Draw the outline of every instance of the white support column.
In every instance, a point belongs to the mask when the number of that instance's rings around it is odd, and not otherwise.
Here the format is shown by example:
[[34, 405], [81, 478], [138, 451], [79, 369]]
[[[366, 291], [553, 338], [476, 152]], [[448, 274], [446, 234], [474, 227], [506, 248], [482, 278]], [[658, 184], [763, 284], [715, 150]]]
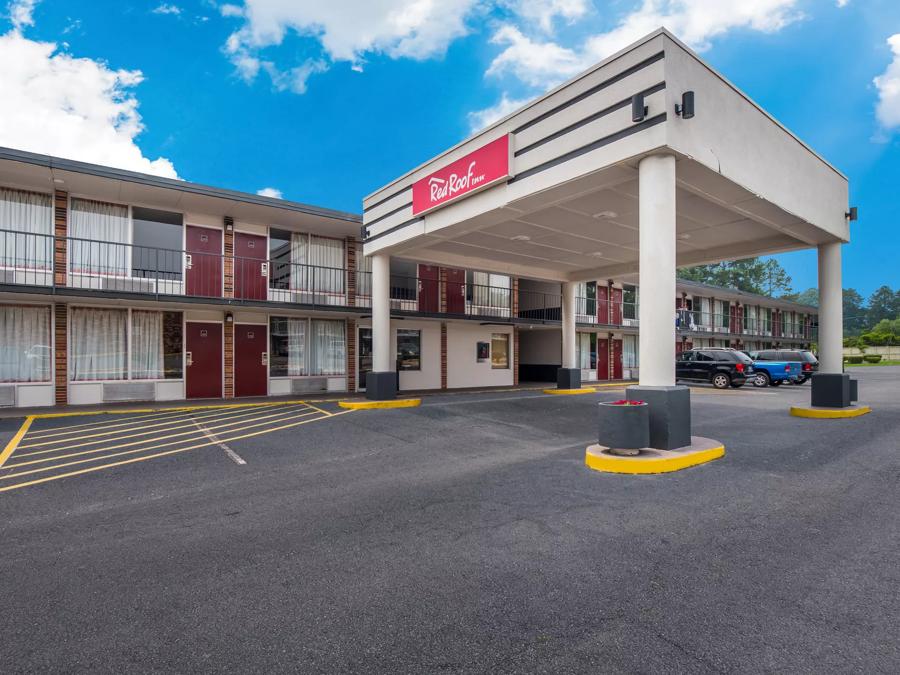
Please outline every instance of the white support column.
[[639, 273], [640, 295], [639, 315], [640, 327], [639, 377], [641, 386], [675, 386], [675, 343], [676, 331], [674, 313], [674, 300], [676, 292], [676, 158], [672, 155], [651, 155], [639, 162]]
[[567, 369], [574, 369], [578, 367], [576, 345], [576, 294], [577, 284], [573, 282], [563, 282], [562, 287], [562, 368]]
[[373, 254], [372, 259], [372, 329], [373, 371], [377, 373], [389, 372], [394, 370], [391, 357], [390, 302], [390, 256], [386, 254]]
[[834, 242], [818, 245], [819, 320], [818, 340], [820, 369], [820, 373], [842, 373], [843, 316], [842, 311], [843, 300], [842, 283], [841, 242]]

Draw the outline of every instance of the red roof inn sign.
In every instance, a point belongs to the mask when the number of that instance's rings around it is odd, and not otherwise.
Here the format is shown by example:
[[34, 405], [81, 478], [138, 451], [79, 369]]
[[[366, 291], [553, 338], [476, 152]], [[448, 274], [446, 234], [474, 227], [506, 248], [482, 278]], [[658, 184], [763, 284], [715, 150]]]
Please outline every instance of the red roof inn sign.
[[507, 134], [477, 149], [448, 165], [413, 183], [413, 215], [418, 215], [454, 201], [509, 178], [511, 174], [510, 138]]

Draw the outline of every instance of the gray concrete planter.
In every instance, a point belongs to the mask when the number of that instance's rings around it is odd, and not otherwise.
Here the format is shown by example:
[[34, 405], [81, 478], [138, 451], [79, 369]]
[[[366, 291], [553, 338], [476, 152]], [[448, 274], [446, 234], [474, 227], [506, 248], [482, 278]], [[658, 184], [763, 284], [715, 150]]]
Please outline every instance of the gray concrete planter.
[[598, 404], [598, 441], [600, 445], [609, 448], [609, 453], [630, 456], [637, 455], [640, 448], [650, 447], [649, 405], [644, 402], [630, 401], [628, 405], [617, 402], [602, 402]]

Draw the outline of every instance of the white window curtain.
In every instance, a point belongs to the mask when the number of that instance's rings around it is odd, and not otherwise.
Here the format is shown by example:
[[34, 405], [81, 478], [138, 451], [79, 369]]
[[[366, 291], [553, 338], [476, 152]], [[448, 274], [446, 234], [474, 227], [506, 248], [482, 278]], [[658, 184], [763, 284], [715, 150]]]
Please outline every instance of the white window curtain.
[[311, 320], [311, 327], [309, 363], [309, 375], [344, 375], [346, 370], [346, 348], [345, 325], [344, 321], [324, 320]]
[[290, 318], [287, 323], [288, 327], [288, 370], [287, 374], [290, 376], [302, 376], [307, 374], [306, 359], [306, 339], [308, 319]]
[[38, 382], [50, 380], [51, 364], [50, 329], [50, 309], [46, 307], [33, 307], [9, 305], [0, 305], [0, 382]]
[[476, 306], [506, 308], [510, 307], [510, 277], [505, 275], [493, 274], [485, 272], [474, 271], [472, 275], [473, 282], [472, 297], [472, 304]]
[[623, 368], [634, 368], [638, 367], [638, 343], [637, 336], [631, 335], [626, 335], [623, 339]]
[[53, 221], [52, 199], [50, 195], [10, 189], [0, 188], [0, 249], [0, 266], [44, 270], [51, 269], [53, 245], [52, 233]]
[[127, 310], [109, 309], [76, 308], [71, 311], [70, 357], [69, 362], [71, 381], [116, 380], [127, 379]]
[[591, 368], [591, 343], [590, 345], [591, 335], [588, 333], [579, 333], [577, 343], [579, 367], [584, 370]]
[[71, 202], [69, 226], [69, 234], [73, 238], [68, 245], [71, 268], [73, 272], [126, 276], [129, 270], [130, 219], [127, 206], [74, 198]]
[[700, 298], [701, 322], [702, 327], [710, 327], [712, 326], [710, 314], [710, 302], [709, 298]]
[[309, 264], [311, 265], [312, 283], [313, 291], [332, 294], [344, 294], [344, 244], [342, 240], [311, 235], [309, 246]]
[[164, 375], [163, 312], [133, 310], [132, 315], [131, 348], [131, 379], [162, 379]]
[[357, 279], [356, 284], [356, 292], [357, 296], [366, 297], [371, 297], [371, 287], [372, 279], [371, 275], [372, 267], [372, 258], [363, 255], [363, 249], [361, 245], [357, 245], [356, 256]]

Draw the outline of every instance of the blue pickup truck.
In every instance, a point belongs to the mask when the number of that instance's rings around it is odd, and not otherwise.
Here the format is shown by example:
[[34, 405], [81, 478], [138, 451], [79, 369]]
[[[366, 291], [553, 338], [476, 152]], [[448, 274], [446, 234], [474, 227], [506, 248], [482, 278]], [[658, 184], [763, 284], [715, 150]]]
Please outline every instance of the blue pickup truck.
[[753, 368], [755, 375], [751, 381], [755, 387], [779, 386], [784, 382], [789, 382], [803, 375], [801, 362], [785, 361], [758, 360], [759, 352], [745, 352], [753, 361]]

